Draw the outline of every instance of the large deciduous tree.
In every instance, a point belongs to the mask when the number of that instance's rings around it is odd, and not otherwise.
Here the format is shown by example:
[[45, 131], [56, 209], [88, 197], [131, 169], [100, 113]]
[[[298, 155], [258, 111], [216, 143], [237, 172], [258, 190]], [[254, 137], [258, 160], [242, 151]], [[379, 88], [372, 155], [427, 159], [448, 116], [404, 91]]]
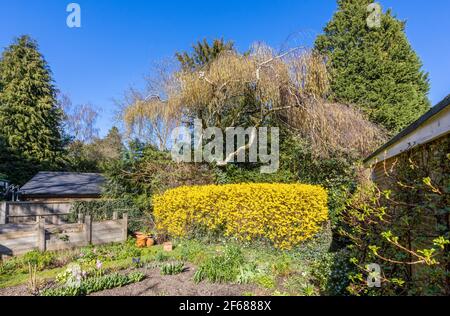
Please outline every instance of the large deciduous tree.
[[405, 22], [400, 21], [393, 16], [390, 10], [380, 15], [380, 25], [368, 23], [368, 18], [375, 13], [369, 6], [374, 0], [338, 0], [338, 9], [334, 16], [324, 29], [324, 34], [319, 36], [316, 41], [315, 48], [322, 54], [328, 57], [331, 80], [332, 97], [334, 101], [356, 104], [364, 110], [374, 122], [382, 124], [393, 133], [397, 132], [421, 116], [430, 106], [427, 96], [429, 89], [428, 75], [422, 71], [422, 64], [419, 58], [412, 48], [405, 34]]

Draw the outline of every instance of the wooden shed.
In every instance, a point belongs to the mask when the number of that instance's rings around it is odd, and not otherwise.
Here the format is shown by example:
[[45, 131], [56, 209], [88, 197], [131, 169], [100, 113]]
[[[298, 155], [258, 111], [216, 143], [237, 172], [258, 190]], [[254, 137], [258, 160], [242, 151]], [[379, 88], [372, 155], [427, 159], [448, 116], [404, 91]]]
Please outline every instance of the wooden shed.
[[23, 186], [21, 188], [19, 192], [21, 201], [46, 202], [64, 202], [80, 200], [89, 200], [101, 198], [101, 187], [104, 182], [104, 178], [101, 174], [93, 173], [81, 173], [59, 172], [40, 172]]

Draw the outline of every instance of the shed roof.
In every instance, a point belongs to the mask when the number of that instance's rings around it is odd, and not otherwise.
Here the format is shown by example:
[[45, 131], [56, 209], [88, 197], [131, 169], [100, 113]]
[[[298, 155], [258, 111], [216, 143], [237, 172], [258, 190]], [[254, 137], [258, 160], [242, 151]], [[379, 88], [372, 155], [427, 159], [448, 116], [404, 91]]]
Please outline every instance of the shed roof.
[[20, 193], [27, 196], [94, 196], [101, 194], [101, 187], [104, 182], [104, 178], [101, 174], [93, 173], [81, 173], [59, 172], [40, 172], [35, 176], [21, 188]]
[[425, 125], [434, 117], [449, 107], [450, 107], [450, 94], [446, 98], [436, 105], [430, 110], [421, 117], [406, 128], [377, 150], [367, 158], [366, 158], [364, 162], [367, 163], [374, 159], [376, 157], [381, 154], [393, 145], [400, 142], [404, 138], [411, 134], [421, 127]]

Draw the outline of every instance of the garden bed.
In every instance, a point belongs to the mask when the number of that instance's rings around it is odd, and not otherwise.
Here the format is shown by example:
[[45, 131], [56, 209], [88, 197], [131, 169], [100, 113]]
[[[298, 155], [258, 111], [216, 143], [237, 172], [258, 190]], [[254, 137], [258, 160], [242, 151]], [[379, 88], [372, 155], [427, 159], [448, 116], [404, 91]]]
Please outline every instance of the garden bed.
[[[165, 251], [161, 245], [141, 249], [135, 247], [135, 241], [131, 239], [126, 243], [84, 248], [70, 251], [51, 253], [43, 253], [35, 252], [3, 262], [0, 266], [0, 296], [16, 296], [31, 295], [31, 290], [27, 284], [30, 280], [29, 262], [35, 262], [37, 269], [36, 277], [40, 289], [34, 294], [45, 295], [137, 296], [212, 296], [275, 295], [321, 295], [334, 294], [334, 289], [328, 288], [328, 281], [336, 271], [344, 272], [336, 263], [340, 256], [329, 252], [331, 232], [328, 229], [300, 247], [289, 251], [281, 251], [263, 243], [238, 243], [231, 240], [218, 240], [214, 242], [205, 240], [182, 240], [174, 241], [174, 251]], [[73, 291], [67, 285], [74, 266], [82, 278], [82, 286], [80, 291]], [[140, 278], [136, 279], [138, 274], [142, 274]], [[346, 284], [340, 284], [341, 289]]]

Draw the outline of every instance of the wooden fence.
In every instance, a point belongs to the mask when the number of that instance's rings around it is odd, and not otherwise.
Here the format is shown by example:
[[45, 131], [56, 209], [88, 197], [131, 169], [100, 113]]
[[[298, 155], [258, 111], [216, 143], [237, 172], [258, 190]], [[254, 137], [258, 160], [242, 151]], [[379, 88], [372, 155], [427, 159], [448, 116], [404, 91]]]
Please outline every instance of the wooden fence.
[[93, 222], [91, 216], [87, 215], [83, 218], [80, 213], [78, 223], [74, 224], [52, 225], [46, 225], [44, 217], [40, 216], [34, 225], [24, 224], [14, 224], [0, 225], [0, 256], [13, 256], [23, 254], [33, 250], [46, 251], [54, 251], [90, 245], [90, 244], [97, 245], [118, 242], [122, 242], [127, 240], [128, 225], [128, 214], [123, 214], [123, 219], [118, 219], [118, 213], [115, 212], [112, 220], [99, 222]]
[[15, 224], [35, 222], [38, 216], [45, 216], [46, 222], [49, 224], [60, 224], [61, 215], [69, 214], [72, 202], [0, 202], [0, 225], [7, 224]]

